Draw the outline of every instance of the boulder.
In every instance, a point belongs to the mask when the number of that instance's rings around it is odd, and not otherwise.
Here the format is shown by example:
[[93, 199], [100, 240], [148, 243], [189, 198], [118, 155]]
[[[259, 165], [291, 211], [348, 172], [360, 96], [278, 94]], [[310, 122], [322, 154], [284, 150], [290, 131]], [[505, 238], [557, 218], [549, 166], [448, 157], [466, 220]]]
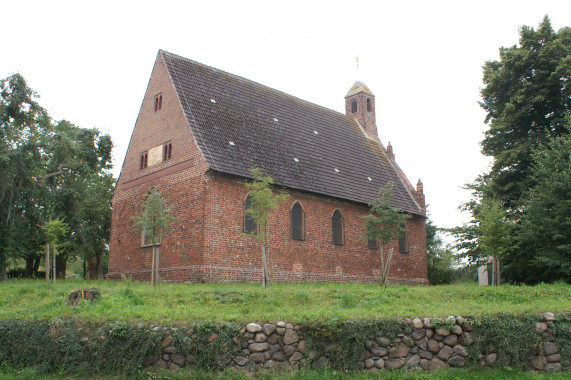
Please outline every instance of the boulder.
[[440, 360], [437, 358], [433, 358], [429, 363], [427, 369], [428, 371], [432, 371], [444, 369], [448, 367], [448, 365], [444, 362]]
[[422, 329], [423, 327], [423, 323], [421, 319], [419, 318], [415, 318], [412, 322], [413, 327], [416, 329]]
[[267, 343], [253, 343], [249, 345], [249, 350], [252, 352], [261, 352], [266, 351], [269, 347], [270, 345]]
[[234, 359], [234, 361], [237, 365], [242, 366], [246, 365], [248, 362], [248, 358], [243, 356], [236, 356]]
[[400, 358], [408, 356], [409, 352], [410, 352], [410, 348], [406, 345], [402, 343], [397, 346], [395, 351], [393, 355], [394, 358]]
[[447, 361], [448, 364], [453, 367], [464, 367], [465, 365], [465, 358], [459, 355], [453, 355], [455, 356], [451, 356]]
[[253, 353], [248, 357], [255, 363], [264, 363], [266, 359], [264, 353], [258, 352], [254, 353]]
[[444, 361], [445, 361], [454, 353], [452, 348], [448, 346], [446, 346], [442, 348], [437, 355], [438, 358]]
[[405, 366], [409, 367], [410, 368], [418, 365], [419, 364], [421, 359], [419, 355], [413, 355], [406, 361]]
[[552, 355], [558, 353], [558, 348], [554, 343], [550, 342], [547, 342], [543, 344], [543, 354], [546, 356]]
[[263, 325], [263, 332], [268, 336], [269, 336], [275, 331], [276, 327], [276, 325], [267, 323]]
[[385, 363], [385, 368], [390, 369], [399, 369], [403, 367], [405, 365], [406, 361], [404, 358], [397, 358], [395, 359], [390, 360], [386, 362]]
[[263, 331], [262, 326], [256, 323], [250, 323], [246, 326], [246, 330], [251, 333], [255, 333]]
[[295, 351], [293, 354], [289, 359], [290, 362], [296, 362], [302, 359], [303, 358], [303, 354], [300, 354], [302, 353]]
[[446, 345], [453, 346], [455, 346], [458, 342], [458, 340], [457, 335], [455, 335], [451, 334], [451, 335], [445, 337], [443, 341]]
[[299, 337], [297, 333], [293, 330], [291, 329], [287, 329], [289, 330], [286, 330], [284, 335], [283, 342], [284, 345], [289, 345], [293, 343], [295, 343], [299, 341]]

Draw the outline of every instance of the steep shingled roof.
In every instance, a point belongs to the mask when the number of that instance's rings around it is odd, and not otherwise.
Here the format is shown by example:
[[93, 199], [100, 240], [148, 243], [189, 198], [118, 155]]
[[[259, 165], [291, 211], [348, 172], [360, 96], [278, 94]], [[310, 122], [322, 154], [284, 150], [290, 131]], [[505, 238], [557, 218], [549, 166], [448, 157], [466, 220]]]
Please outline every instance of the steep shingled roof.
[[272, 177], [277, 185], [366, 204], [378, 195], [379, 189], [389, 181], [395, 181], [393, 206], [415, 214], [423, 215], [422, 211], [402, 182], [384, 152], [375, 140], [368, 139], [353, 118], [248, 80], [161, 50], [163, 57], [195, 139], [207, 163], [212, 170], [251, 179], [250, 168], [257, 167]]

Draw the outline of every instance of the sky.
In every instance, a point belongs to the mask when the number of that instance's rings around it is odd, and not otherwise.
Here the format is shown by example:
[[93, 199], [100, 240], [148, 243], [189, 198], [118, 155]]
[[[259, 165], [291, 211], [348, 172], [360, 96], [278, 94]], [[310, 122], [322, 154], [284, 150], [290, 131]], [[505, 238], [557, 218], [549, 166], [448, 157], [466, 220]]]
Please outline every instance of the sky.
[[2, 37], [0, 57], [0, 79], [17, 72], [26, 78], [28, 85], [40, 94], [39, 102], [55, 120], [66, 119], [82, 127], [95, 128], [111, 135], [114, 143], [114, 175], [119, 174], [158, 50], [162, 49], [246, 78], [336, 111], [345, 113], [344, 96], [356, 80], [362, 81], [375, 93], [378, 133], [383, 144], [391, 143], [398, 163], [413, 184], [422, 179], [430, 217], [438, 227], [452, 227], [468, 221], [469, 217], [458, 210], [460, 203], [470, 200], [470, 193], [461, 187], [489, 169], [491, 159], [481, 154], [479, 142], [483, 139], [485, 112], [479, 105], [483, 63], [499, 59], [499, 47], [517, 45], [521, 25], [537, 27], [545, 15], [549, 16], [555, 30], [571, 25], [571, 0], [394, 1], [317, 1], [307, 0], [270, 1], [168, 1], [32, 1], [6, 1], [0, 6]]

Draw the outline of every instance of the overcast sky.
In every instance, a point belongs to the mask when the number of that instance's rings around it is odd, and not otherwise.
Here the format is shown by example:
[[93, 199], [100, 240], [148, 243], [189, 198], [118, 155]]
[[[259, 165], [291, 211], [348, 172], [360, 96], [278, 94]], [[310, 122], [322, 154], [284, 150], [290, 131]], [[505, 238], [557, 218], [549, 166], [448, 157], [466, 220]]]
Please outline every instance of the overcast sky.
[[460, 187], [487, 169], [490, 160], [481, 155], [479, 143], [483, 137], [485, 112], [478, 105], [483, 63], [487, 60], [497, 60], [499, 47], [517, 44], [519, 37], [518, 30], [523, 25], [537, 27], [547, 13], [555, 30], [571, 25], [571, 0], [394, 1], [167, 1], [19, 1], [6, 1], [0, 6], [2, 31], [0, 79], [18, 71], [41, 96], [40, 102], [55, 119], [67, 119], [82, 127], [96, 127], [113, 137], [115, 176], [119, 173], [158, 50], [162, 49], [258, 82], [336, 111], [344, 112], [344, 96], [356, 80], [364, 81], [375, 95], [379, 137], [385, 145], [391, 141], [398, 162], [413, 184], [422, 179], [431, 217], [438, 226], [451, 227], [469, 219], [457, 210], [459, 204], [468, 200], [470, 195]]

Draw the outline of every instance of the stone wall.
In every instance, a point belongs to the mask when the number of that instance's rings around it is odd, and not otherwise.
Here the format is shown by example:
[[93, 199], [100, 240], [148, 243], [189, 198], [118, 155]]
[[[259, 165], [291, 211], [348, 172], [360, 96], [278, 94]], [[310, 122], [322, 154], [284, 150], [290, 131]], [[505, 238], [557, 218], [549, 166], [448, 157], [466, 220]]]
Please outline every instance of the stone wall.
[[[401, 332], [396, 334], [380, 331], [361, 342], [356, 343], [362, 350], [361, 360], [356, 369], [372, 371], [404, 369], [433, 371], [452, 367], [459, 368], [477, 368], [507, 366], [523, 367], [528, 370], [556, 372], [571, 371], [568, 356], [563, 366], [562, 354], [554, 336], [553, 326], [557, 323], [554, 313], [544, 313], [534, 327], [539, 343], [530, 350], [524, 364], [510, 362], [510, 357], [500, 357], [495, 347], [478, 348], [479, 335], [470, 320], [460, 316], [443, 319], [420, 318], [403, 320]], [[340, 368], [333, 353], [344, 349], [337, 342], [320, 343], [311, 337], [316, 334], [309, 328], [280, 321], [276, 323], [250, 323], [241, 330], [239, 336], [233, 337], [232, 341], [233, 347], [218, 359], [220, 367], [231, 367], [237, 370], [249, 372], [268, 370], [290, 370], [300, 368]], [[160, 357], [148, 358], [143, 364], [145, 370], [165, 369], [176, 370], [185, 366], [192, 366], [193, 356], [182, 354], [184, 347], [173, 346], [173, 337], [167, 336], [162, 343], [162, 351]], [[208, 339], [211, 344], [219, 337], [214, 332]], [[531, 342], [520, 342], [523, 346]], [[571, 336], [571, 329], [566, 336]]]

